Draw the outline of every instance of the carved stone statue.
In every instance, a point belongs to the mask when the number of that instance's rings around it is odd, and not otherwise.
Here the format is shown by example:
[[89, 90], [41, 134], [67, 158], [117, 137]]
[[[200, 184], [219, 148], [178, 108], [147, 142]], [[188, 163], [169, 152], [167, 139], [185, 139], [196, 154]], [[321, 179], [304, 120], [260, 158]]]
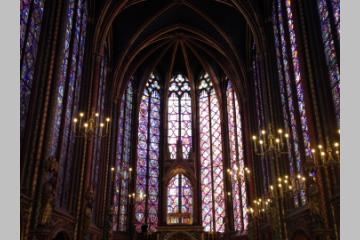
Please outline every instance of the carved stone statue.
[[320, 208], [319, 196], [319, 192], [318, 187], [314, 179], [315, 178], [310, 178], [308, 184], [308, 206], [312, 217], [313, 223], [314, 224], [318, 227], [324, 226], [323, 225], [323, 221]]
[[42, 225], [46, 225], [50, 223], [51, 218], [53, 211], [55, 203], [56, 193], [57, 179], [59, 167], [59, 165], [55, 157], [48, 157], [50, 158], [46, 161], [45, 168], [45, 181], [43, 185], [42, 192], [41, 206], [40, 215], [40, 224]]
[[83, 232], [84, 230], [84, 235], [89, 232], [88, 231], [92, 220], [92, 215], [94, 200], [94, 192], [90, 187], [87, 192], [85, 196], [84, 213], [84, 225]]

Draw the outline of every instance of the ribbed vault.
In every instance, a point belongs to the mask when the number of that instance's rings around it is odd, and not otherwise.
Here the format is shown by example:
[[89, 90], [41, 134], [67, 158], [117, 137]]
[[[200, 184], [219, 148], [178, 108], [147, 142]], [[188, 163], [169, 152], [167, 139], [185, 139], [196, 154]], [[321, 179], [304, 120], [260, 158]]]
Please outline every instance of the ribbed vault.
[[208, 72], [215, 81], [215, 85], [219, 82], [221, 77], [227, 76], [232, 79], [242, 102], [247, 100], [248, 84], [244, 64], [246, 56], [246, 36], [248, 32], [252, 32], [255, 41], [259, 43], [259, 48], [263, 45], [258, 40], [261, 35], [261, 28], [252, 5], [247, 1], [225, 1], [215, 0], [211, 1], [201, 0], [196, 1], [184, 0], [171, 1], [149, 0], [140, 0], [136, 1], [107, 1], [102, 5], [94, 37], [94, 52], [102, 53], [104, 40], [111, 38], [113, 49], [113, 65], [112, 98], [115, 100], [119, 99], [129, 79], [136, 74], [140, 80], [144, 81], [146, 75], [155, 70], [166, 79], [179, 72], [185, 73], [193, 84], [196, 79], [202, 71]]

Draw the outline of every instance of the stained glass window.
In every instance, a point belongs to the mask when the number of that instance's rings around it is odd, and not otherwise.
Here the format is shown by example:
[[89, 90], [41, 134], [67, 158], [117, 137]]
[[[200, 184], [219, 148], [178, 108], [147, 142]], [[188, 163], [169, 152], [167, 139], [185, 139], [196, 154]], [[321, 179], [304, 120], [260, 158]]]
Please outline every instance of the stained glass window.
[[182, 174], [177, 174], [171, 179], [168, 185], [167, 190], [167, 215], [168, 213], [167, 222], [169, 224], [192, 224], [192, 212], [193, 204], [192, 193], [192, 189], [191, 184], [188, 178]]
[[[325, 57], [328, 68], [328, 72], [330, 81], [331, 88], [337, 120], [338, 127], [340, 120], [340, 74], [339, 65], [337, 59], [337, 55], [335, 47], [334, 36], [331, 30], [331, 18], [329, 6], [327, 0], [317, 0], [320, 22], [321, 30], [325, 53]], [[333, 15], [333, 19], [335, 20], [335, 24], [339, 35], [340, 33], [339, 27], [340, 11], [340, 0], [332, 0], [331, 4]]]
[[[188, 159], [191, 152], [192, 141], [191, 140], [192, 135], [191, 112], [191, 101], [190, 84], [187, 78], [180, 74], [172, 78], [170, 82], [168, 101], [168, 141], [170, 157], [172, 159], [176, 159], [179, 154], [183, 159]], [[180, 151], [178, 154], [176, 151]]]
[[126, 90], [121, 99], [120, 109], [119, 113], [120, 113], [118, 124], [117, 146], [116, 155], [116, 163], [115, 186], [115, 190], [113, 202], [114, 206], [113, 225], [113, 231], [127, 231], [128, 204], [128, 200], [130, 177], [129, 173], [130, 161], [131, 139], [132, 116], [133, 102], [133, 93], [132, 82], [130, 81]]
[[202, 222], [205, 231], [220, 232], [224, 232], [225, 204], [224, 196], [223, 167], [221, 125], [220, 112], [220, 108], [218, 100], [209, 75], [206, 73], [200, 77], [199, 94], [198, 102], [199, 104], [199, 118], [200, 142], [201, 181], [202, 203]]
[[332, 10], [333, 14], [334, 21], [337, 31], [337, 38], [340, 39], [340, 0], [330, 0]]
[[69, 57], [70, 53], [70, 43], [72, 38], [73, 16], [75, 9], [75, 0], [69, 0], [68, 2], [66, 14], [66, 29], [65, 29], [63, 57], [61, 63], [57, 86], [55, 114], [55, 118], [51, 140], [51, 150], [50, 154], [55, 156], [58, 145], [58, 141], [60, 129], [62, 112], [63, 108], [64, 96], [66, 85], [66, 79], [68, 75], [67, 73], [69, 65], [68, 63], [70, 59]]
[[[295, 76], [296, 90], [298, 110], [300, 114], [300, 119], [302, 131], [302, 137], [303, 137], [306, 156], [311, 156], [310, 138], [309, 134], [307, 114], [305, 109], [304, 90], [304, 82], [303, 84], [304, 79], [301, 75], [300, 66], [300, 61], [298, 53], [297, 40], [295, 32], [295, 28], [294, 24], [291, 0], [286, 0], [286, 8], [288, 28], [292, 55], [293, 71]], [[300, 166], [297, 167], [300, 168]]]
[[[103, 124], [105, 121], [105, 111], [104, 107], [105, 103], [105, 95], [107, 78], [108, 74], [107, 75], [108, 63], [108, 52], [106, 47], [105, 50], [105, 54], [101, 61], [100, 66], [100, 80], [99, 84], [97, 101], [96, 112], [100, 114], [98, 115], [101, 117], [96, 118], [97, 123], [95, 124], [100, 125], [101, 121]], [[103, 139], [98, 137], [97, 136], [94, 140], [94, 147], [92, 168], [93, 186], [95, 189], [98, 187], [100, 162]], [[97, 134], [100, 135], [101, 128], [97, 128]]]
[[[290, 173], [294, 174], [302, 171], [302, 159], [300, 151], [300, 141], [302, 141], [305, 149], [305, 156], [311, 156], [310, 139], [308, 125], [308, 119], [306, 111], [304, 96], [304, 80], [302, 76], [295, 29], [293, 17], [292, 0], [285, 0], [283, 5], [281, 0], [276, 0], [273, 13], [274, 30], [277, 58], [278, 56], [278, 71], [281, 96], [285, 123], [285, 127], [290, 129], [293, 143], [292, 148], [292, 156], [290, 156]], [[302, 201], [305, 201], [304, 193], [301, 193]], [[301, 132], [298, 131], [300, 126]]]
[[[256, 111], [257, 125], [259, 129], [265, 126], [264, 111], [263, 89], [261, 82], [260, 70], [256, 46], [254, 41], [252, 48], [251, 57], [252, 65], [251, 67], [253, 80], [252, 81], [254, 85], [254, 101]], [[270, 183], [270, 179], [271, 177], [270, 172], [270, 168], [269, 159], [264, 156], [258, 156], [261, 166], [261, 170], [262, 174], [258, 174], [263, 184], [263, 189], [267, 189], [267, 187]]]
[[59, 182], [58, 186], [59, 200], [57, 204], [61, 207], [66, 207], [68, 203], [70, 186], [69, 182], [71, 177], [72, 161], [74, 146], [74, 137], [72, 132], [71, 123], [72, 116], [78, 111], [80, 92], [85, 41], [87, 18], [87, 8], [85, 0], [78, 0], [77, 2], [70, 0], [67, 3], [67, 8], [65, 26], [64, 47], [57, 84], [56, 101], [54, 116], [54, 123], [51, 130], [50, 146], [49, 155], [58, 156], [60, 165], [59, 174]]
[[290, 174], [295, 176], [295, 164], [294, 159], [301, 159], [300, 154], [299, 145], [299, 140], [297, 134], [297, 125], [294, 110], [294, 104], [292, 96], [289, 61], [288, 50], [286, 46], [285, 33], [283, 22], [283, 19], [281, 11], [281, 3], [277, 2], [273, 13], [274, 29], [275, 43], [277, 58], [278, 71], [280, 90], [281, 100], [283, 108], [284, 126], [287, 131], [291, 132], [293, 143], [294, 154], [289, 154], [290, 160]]
[[26, 122], [28, 111], [29, 105], [34, 74], [34, 68], [36, 60], [39, 40], [41, 29], [42, 17], [43, 19], [44, 4], [45, 0], [20, 0], [20, 57], [21, 55], [20, 64], [20, 79], [21, 77], [20, 86], [20, 123], [21, 139], [23, 136], [23, 132]]
[[160, 130], [160, 87], [158, 78], [153, 74], [151, 74], [146, 84], [140, 104], [138, 122], [138, 135], [137, 156], [136, 179], [135, 217], [136, 230], [140, 232], [141, 230], [141, 225], [146, 224], [148, 225], [150, 231], [155, 231], [158, 222], [158, 218], [159, 180], [159, 152]]
[[86, 9], [84, 1], [79, 1], [76, 10], [75, 30], [72, 41], [73, 46], [72, 49], [71, 58], [69, 64], [67, 84], [67, 90], [66, 99], [64, 103], [65, 108], [63, 133], [61, 143], [60, 163], [65, 163], [64, 165], [63, 184], [61, 192], [61, 205], [65, 207], [68, 202], [68, 195], [70, 188], [70, 170], [72, 167], [72, 161], [67, 161], [68, 158], [72, 158], [73, 147], [74, 141], [74, 137], [71, 131], [72, 116], [76, 113], [78, 105], [80, 91], [81, 77], [82, 63], [83, 57], [85, 36], [81, 34], [85, 34], [86, 20]]
[[227, 102], [228, 124], [229, 139], [230, 157], [230, 164], [232, 171], [231, 177], [232, 195], [233, 208], [234, 220], [234, 227], [236, 231], [243, 231], [247, 229], [248, 221], [246, 210], [247, 210], [247, 197], [246, 190], [245, 171], [242, 135], [241, 118], [239, 105], [235, 91], [230, 80], [229, 80], [227, 90]]

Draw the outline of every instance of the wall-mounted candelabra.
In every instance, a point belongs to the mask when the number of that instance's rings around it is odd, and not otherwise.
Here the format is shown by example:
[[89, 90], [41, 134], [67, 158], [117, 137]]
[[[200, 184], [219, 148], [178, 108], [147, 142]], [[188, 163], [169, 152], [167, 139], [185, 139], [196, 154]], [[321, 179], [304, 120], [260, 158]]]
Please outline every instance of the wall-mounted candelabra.
[[99, 113], [91, 113], [88, 118], [86, 118], [86, 114], [82, 112], [80, 112], [78, 116], [73, 119], [73, 129], [75, 137], [86, 138], [107, 137], [109, 133], [109, 129], [110, 119], [109, 117], [102, 118]]
[[313, 148], [311, 151], [311, 157], [314, 164], [318, 167], [325, 167], [331, 165], [335, 165], [340, 164], [340, 146], [339, 142], [334, 142], [332, 145], [328, 146], [324, 146], [321, 144], [318, 145], [317, 148]]
[[288, 200], [292, 201], [295, 199], [294, 197], [304, 193], [306, 188], [306, 176], [299, 174], [290, 178], [288, 175], [277, 177], [275, 182], [269, 186], [269, 189], [266, 194], [263, 195], [254, 199], [251, 204], [247, 211], [249, 215], [253, 220], [255, 225], [261, 224], [265, 221], [271, 226], [273, 230], [275, 235], [275, 239], [287, 239], [287, 228], [285, 222], [285, 205]]
[[[270, 224], [274, 227], [275, 238], [286, 239], [287, 235], [285, 218], [286, 210], [290, 208], [295, 204], [295, 207], [300, 205], [300, 201], [303, 203], [313, 204], [304, 193], [307, 193], [309, 186], [315, 186], [316, 178], [314, 176], [321, 172], [319, 168], [324, 168], [328, 170], [324, 172], [326, 185], [330, 186], [334, 181], [336, 169], [340, 163], [340, 150], [339, 137], [334, 140], [327, 141], [327, 144], [319, 144], [311, 149], [311, 153], [302, 166], [303, 172], [290, 175], [281, 175], [281, 171], [280, 167], [281, 161], [281, 155], [285, 155], [289, 154], [288, 147], [292, 145], [290, 135], [282, 129], [278, 129], [275, 133], [270, 124], [267, 129], [262, 129], [258, 135], [252, 135], [252, 141], [253, 151], [255, 155], [271, 160], [272, 185], [268, 185], [268, 189], [263, 196], [253, 199], [251, 204], [247, 211], [249, 215], [253, 218], [255, 224], [259, 224], [265, 219], [269, 220]], [[308, 182], [306, 178], [311, 178]], [[337, 133], [340, 134], [340, 129]]]
[[[273, 226], [277, 238], [286, 239], [287, 235], [286, 231], [285, 218], [285, 203], [284, 198], [285, 191], [291, 191], [295, 186], [293, 186], [293, 180], [285, 176], [283, 177], [273, 178], [273, 183], [277, 179], [282, 181], [270, 186], [273, 190], [273, 192], [269, 191], [268, 195], [254, 200], [254, 205], [248, 209], [248, 213], [253, 216], [256, 224], [256, 219], [264, 214], [267, 208], [271, 209], [271, 213], [273, 220], [271, 223], [279, 223], [274, 225]], [[260, 130], [259, 134], [255, 134], [251, 137], [254, 154], [269, 160], [272, 162], [271, 173], [272, 176], [281, 176], [280, 163], [281, 156], [289, 154], [288, 147], [290, 144], [290, 135], [281, 128], [275, 128], [272, 124], [268, 124], [267, 128]]]
[[287, 147], [286, 149], [287, 142], [289, 139], [289, 134], [284, 131], [284, 130], [280, 128], [275, 132], [277, 133], [274, 132], [272, 127], [269, 123], [267, 130], [263, 129], [260, 132], [260, 134], [252, 136], [252, 140], [254, 148], [254, 153], [259, 156], [265, 156], [274, 152], [278, 153], [279, 154], [288, 154]]
[[292, 198], [292, 197], [305, 191], [306, 187], [306, 176], [299, 174], [295, 176], [290, 177], [286, 175], [277, 178], [277, 182], [269, 186], [269, 191], [264, 195], [260, 197], [254, 199], [252, 206], [248, 208], [247, 212], [255, 216], [256, 217], [267, 211], [266, 210], [270, 207], [270, 203], [280, 199], [284, 199], [288, 197]]
[[[233, 176], [234, 176], [238, 179], [241, 179], [242, 177], [242, 172], [240, 168], [238, 167], [234, 169], [232, 169], [228, 168], [227, 171], [228, 176], [231, 178]], [[248, 177], [250, 176], [251, 172], [248, 167], [245, 167], [244, 169], [244, 173], [245, 177], [249, 178]]]
[[142, 201], [145, 200], [146, 202], [146, 199], [147, 195], [145, 193], [141, 192], [138, 193], [140, 194], [134, 193], [133, 193], [128, 194], [128, 196], [130, 200], [131, 204], [134, 200], [138, 201]]

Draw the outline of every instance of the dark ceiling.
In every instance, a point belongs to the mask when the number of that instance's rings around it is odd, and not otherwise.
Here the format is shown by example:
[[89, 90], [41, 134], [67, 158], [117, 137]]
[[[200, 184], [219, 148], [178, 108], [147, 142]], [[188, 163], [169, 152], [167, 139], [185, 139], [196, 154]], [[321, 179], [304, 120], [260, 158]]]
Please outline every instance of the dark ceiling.
[[[127, 2], [122, 11], [117, 14], [111, 24], [110, 33], [112, 44], [114, 80], [121, 82], [125, 79], [129, 79], [133, 75], [147, 73], [154, 70], [166, 79], [179, 72], [186, 74], [189, 79], [195, 79], [203, 71], [210, 71], [219, 76], [237, 72], [245, 66], [247, 51], [251, 37], [250, 31], [246, 20], [231, 0], [178, 0], [174, 1], [164, 0], [135, 0]], [[237, 2], [246, 2], [258, 18], [266, 19], [271, 5], [271, 0], [245, 0]], [[95, 1], [93, 6], [96, 10], [93, 14], [99, 18], [101, 9], [103, 9], [104, 1]], [[112, 1], [114, 6], [123, 1]]]

